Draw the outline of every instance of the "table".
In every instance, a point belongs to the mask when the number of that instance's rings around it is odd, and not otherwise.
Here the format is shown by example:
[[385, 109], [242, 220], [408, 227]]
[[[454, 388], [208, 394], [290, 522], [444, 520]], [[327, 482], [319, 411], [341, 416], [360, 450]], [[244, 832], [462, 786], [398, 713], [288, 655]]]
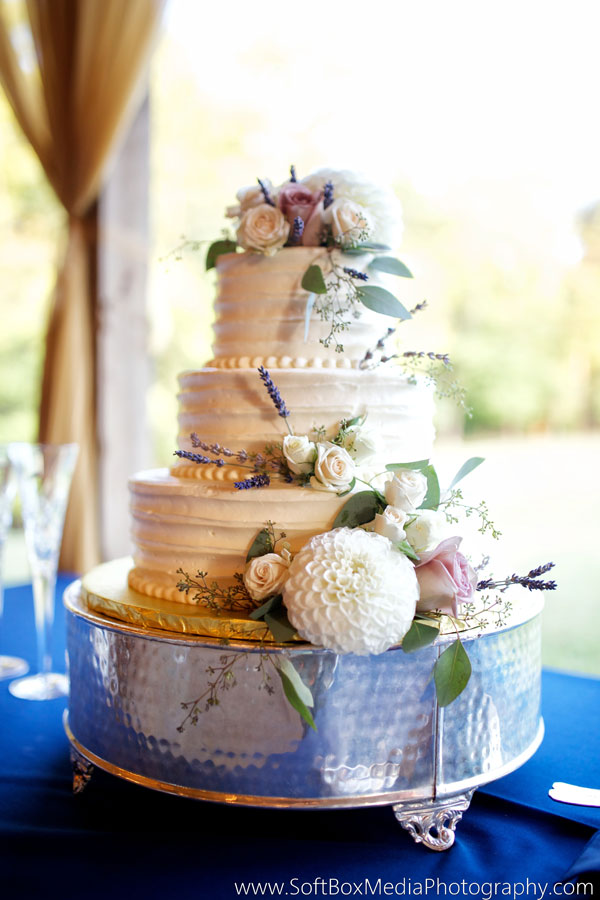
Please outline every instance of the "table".
[[[246, 883], [249, 896], [259, 895], [261, 882], [267, 895], [297, 896], [487, 896], [486, 882], [507, 883], [512, 891], [496, 887], [496, 896], [542, 897], [539, 887], [534, 894], [531, 882], [540, 883], [549, 895], [552, 884], [563, 876], [600, 824], [600, 810], [557, 804], [546, 795], [553, 780], [600, 787], [600, 680], [545, 670], [543, 678], [543, 708], [547, 737], [535, 756], [518, 771], [477, 791], [458, 829], [455, 847], [439, 855], [415, 844], [396, 822], [390, 807], [332, 811], [281, 811], [219, 806], [152, 792], [97, 770], [83, 794], [72, 796], [68, 743], [61, 724], [65, 700], [38, 702], [16, 700], [9, 694], [6, 682], [0, 682], [0, 884], [6, 897], [43, 898], [54, 885], [65, 895], [87, 898], [208, 898], [216, 900], [243, 895], [239, 883]], [[30, 586], [7, 589], [0, 650], [35, 659], [33, 611]], [[60, 598], [71, 577], [59, 576], [54, 661], [56, 668], [64, 668], [64, 622]]]

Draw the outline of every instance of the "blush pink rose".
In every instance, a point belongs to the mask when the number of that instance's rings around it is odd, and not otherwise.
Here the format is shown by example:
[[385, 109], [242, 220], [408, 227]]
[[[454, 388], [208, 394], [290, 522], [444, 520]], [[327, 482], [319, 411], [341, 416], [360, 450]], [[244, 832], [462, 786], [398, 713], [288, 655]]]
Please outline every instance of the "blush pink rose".
[[323, 202], [321, 198], [313, 209], [309, 219], [305, 223], [304, 229], [301, 242], [303, 246], [320, 246], [322, 241], [324, 228], [323, 215]]
[[297, 182], [288, 182], [279, 189], [278, 200], [279, 207], [289, 223], [293, 225], [295, 218], [299, 216], [306, 225], [314, 209], [321, 197], [321, 192], [313, 192], [303, 185]]
[[422, 612], [439, 609], [443, 612], [457, 616], [457, 605], [471, 598], [477, 582], [477, 575], [465, 557], [458, 549], [461, 542], [461, 537], [451, 537], [441, 542], [435, 549], [422, 554], [419, 562], [415, 568], [420, 590], [420, 598], [417, 604], [417, 611]]

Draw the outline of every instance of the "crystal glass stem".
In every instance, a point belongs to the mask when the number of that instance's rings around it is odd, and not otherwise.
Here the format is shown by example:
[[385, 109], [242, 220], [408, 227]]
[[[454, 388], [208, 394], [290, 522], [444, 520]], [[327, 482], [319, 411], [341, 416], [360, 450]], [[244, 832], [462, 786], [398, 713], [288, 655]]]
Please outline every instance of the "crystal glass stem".
[[36, 573], [32, 578], [37, 645], [38, 672], [47, 676], [51, 671], [52, 665], [51, 638], [54, 619], [54, 599], [56, 583], [56, 574], [44, 573]]
[[38, 674], [11, 682], [8, 689], [13, 695], [22, 699], [46, 700], [64, 696], [68, 691], [68, 680], [64, 674], [52, 671], [51, 639], [54, 614], [56, 576], [68, 495], [77, 456], [77, 444], [14, 444], [8, 446], [8, 453], [17, 473], [27, 551], [31, 569], [37, 644]]

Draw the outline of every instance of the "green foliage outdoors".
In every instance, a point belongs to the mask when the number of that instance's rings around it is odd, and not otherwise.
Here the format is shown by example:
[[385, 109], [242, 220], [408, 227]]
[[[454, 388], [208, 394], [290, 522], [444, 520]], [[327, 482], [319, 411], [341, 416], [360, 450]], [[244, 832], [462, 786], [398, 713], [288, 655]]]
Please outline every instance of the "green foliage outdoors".
[[50, 298], [55, 276], [55, 265], [63, 220], [60, 206], [47, 183], [40, 165], [18, 129], [4, 94], [0, 91], [0, 254], [0, 370], [0, 443], [12, 440], [35, 440], [37, 429], [37, 414], [43, 358], [43, 337], [45, 332]]

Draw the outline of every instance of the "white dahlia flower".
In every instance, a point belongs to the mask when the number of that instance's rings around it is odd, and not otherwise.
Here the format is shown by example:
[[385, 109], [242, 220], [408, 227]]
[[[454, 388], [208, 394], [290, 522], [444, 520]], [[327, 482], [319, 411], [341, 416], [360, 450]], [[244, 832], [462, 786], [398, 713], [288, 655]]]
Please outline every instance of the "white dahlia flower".
[[370, 216], [372, 228], [368, 239], [386, 244], [395, 249], [400, 242], [403, 228], [401, 206], [396, 196], [392, 191], [370, 181], [364, 175], [346, 170], [337, 170], [322, 168], [301, 180], [311, 191], [321, 191], [328, 180], [334, 184], [334, 199], [348, 199], [358, 204], [366, 210]]
[[379, 654], [400, 641], [411, 625], [419, 595], [419, 590], [414, 566], [406, 556], [394, 549], [389, 539], [378, 534], [360, 529], [339, 528], [312, 538], [293, 559], [283, 590], [283, 597], [290, 621], [304, 640], [342, 654], [351, 652], [358, 655]]

